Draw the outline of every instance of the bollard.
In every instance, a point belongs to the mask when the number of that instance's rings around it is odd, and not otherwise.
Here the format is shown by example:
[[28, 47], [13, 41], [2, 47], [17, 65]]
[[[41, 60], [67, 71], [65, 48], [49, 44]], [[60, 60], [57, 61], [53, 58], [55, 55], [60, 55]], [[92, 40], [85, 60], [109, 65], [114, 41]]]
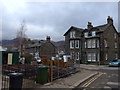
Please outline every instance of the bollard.
[[9, 90], [22, 90], [23, 77], [23, 73], [10, 73], [8, 76], [10, 77], [9, 86]]

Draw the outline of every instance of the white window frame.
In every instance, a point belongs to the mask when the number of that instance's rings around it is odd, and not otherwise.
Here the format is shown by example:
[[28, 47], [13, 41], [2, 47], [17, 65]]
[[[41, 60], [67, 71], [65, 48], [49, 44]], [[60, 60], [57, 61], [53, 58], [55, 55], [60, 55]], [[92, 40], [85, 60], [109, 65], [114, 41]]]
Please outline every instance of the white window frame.
[[70, 34], [70, 38], [75, 38], [75, 31], [71, 31]]
[[118, 59], [118, 55], [119, 54], [115, 53], [115, 59]]
[[108, 54], [106, 52], [105, 56], [105, 60], [108, 60]]
[[87, 40], [87, 48], [96, 48], [96, 39], [89, 39], [91, 40]]
[[[79, 48], [80, 42], [79, 40], [75, 40], [75, 48]], [[78, 44], [78, 45], [77, 46], [77, 44]]]
[[114, 34], [114, 38], [117, 38], [117, 34], [115, 32]]
[[117, 42], [115, 42], [115, 48], [117, 48]]
[[92, 47], [90, 48], [96, 48], [96, 39], [92, 39], [91, 41], [92, 41], [91, 45]]
[[85, 48], [87, 48], [87, 42], [85, 40]]
[[91, 48], [91, 42], [92, 44], [91, 40], [92, 39], [88, 40], [87, 41], [87, 48]]
[[84, 35], [84, 37], [88, 37], [88, 32], [85, 32]]
[[97, 40], [97, 48], [99, 48], [99, 40]]
[[73, 49], [74, 47], [74, 40], [70, 40], [70, 49]]
[[87, 59], [88, 61], [92, 61], [92, 57], [91, 53], [87, 53]]
[[107, 40], [104, 40], [104, 46], [107, 47], [108, 47], [107, 42]]
[[76, 54], [76, 60], [79, 60], [79, 55], [80, 55], [78, 51]]
[[71, 54], [71, 59], [72, 59], [76, 58], [74, 56], [74, 52], [69, 53]]
[[96, 36], [96, 31], [92, 31], [92, 36]]
[[96, 62], [96, 53], [91, 53], [92, 55], [92, 61], [95, 62]]
[[87, 53], [87, 60], [92, 62], [96, 62], [96, 53]]

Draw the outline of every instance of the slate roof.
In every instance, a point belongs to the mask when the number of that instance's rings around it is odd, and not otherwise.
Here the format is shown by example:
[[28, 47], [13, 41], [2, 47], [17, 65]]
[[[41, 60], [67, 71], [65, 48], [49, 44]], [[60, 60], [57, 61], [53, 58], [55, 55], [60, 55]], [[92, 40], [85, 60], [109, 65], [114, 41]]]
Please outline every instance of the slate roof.
[[64, 36], [69, 33], [70, 30], [72, 29], [77, 30], [81, 32], [85, 30], [84, 29], [73, 26], [71, 26], [68, 30], [64, 35]]

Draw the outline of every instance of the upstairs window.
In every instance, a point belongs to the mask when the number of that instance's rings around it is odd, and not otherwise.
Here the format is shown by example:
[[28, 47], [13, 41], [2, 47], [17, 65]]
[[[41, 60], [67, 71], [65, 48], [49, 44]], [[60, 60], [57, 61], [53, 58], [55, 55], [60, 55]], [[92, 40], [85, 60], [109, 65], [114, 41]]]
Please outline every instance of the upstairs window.
[[90, 39], [92, 40], [87, 40], [87, 48], [96, 48], [96, 39]]
[[92, 36], [96, 36], [96, 31], [92, 31]]
[[75, 43], [75, 48], [79, 48], [79, 40], [76, 40]]
[[104, 40], [104, 46], [107, 47], [108, 45], [107, 44], [107, 40]]
[[117, 38], [117, 34], [115, 32], [114, 34], [114, 38]]
[[117, 48], [117, 42], [115, 42], [115, 48]]
[[74, 48], [74, 40], [71, 40], [70, 43], [70, 47], [71, 49]]
[[95, 48], [96, 46], [96, 40], [94, 38], [92, 41], [92, 48]]
[[88, 45], [87, 43], [89, 49], [90, 47], [91, 49], [91, 40], [89, 40], [87, 41]]
[[97, 48], [99, 48], [99, 40], [97, 40]]
[[70, 34], [70, 38], [75, 38], [75, 31], [71, 31]]
[[84, 35], [84, 37], [88, 37], [88, 32], [85, 32]]

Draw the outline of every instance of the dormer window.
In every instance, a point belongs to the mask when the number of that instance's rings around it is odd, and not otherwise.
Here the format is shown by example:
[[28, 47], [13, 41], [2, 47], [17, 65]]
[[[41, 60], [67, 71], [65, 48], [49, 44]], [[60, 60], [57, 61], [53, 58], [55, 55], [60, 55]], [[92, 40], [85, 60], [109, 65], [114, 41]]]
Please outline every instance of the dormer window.
[[70, 34], [70, 38], [75, 38], [75, 31], [71, 31]]
[[84, 37], [88, 37], [88, 32], [85, 32], [84, 35]]
[[92, 31], [92, 36], [96, 36], [96, 31]]

